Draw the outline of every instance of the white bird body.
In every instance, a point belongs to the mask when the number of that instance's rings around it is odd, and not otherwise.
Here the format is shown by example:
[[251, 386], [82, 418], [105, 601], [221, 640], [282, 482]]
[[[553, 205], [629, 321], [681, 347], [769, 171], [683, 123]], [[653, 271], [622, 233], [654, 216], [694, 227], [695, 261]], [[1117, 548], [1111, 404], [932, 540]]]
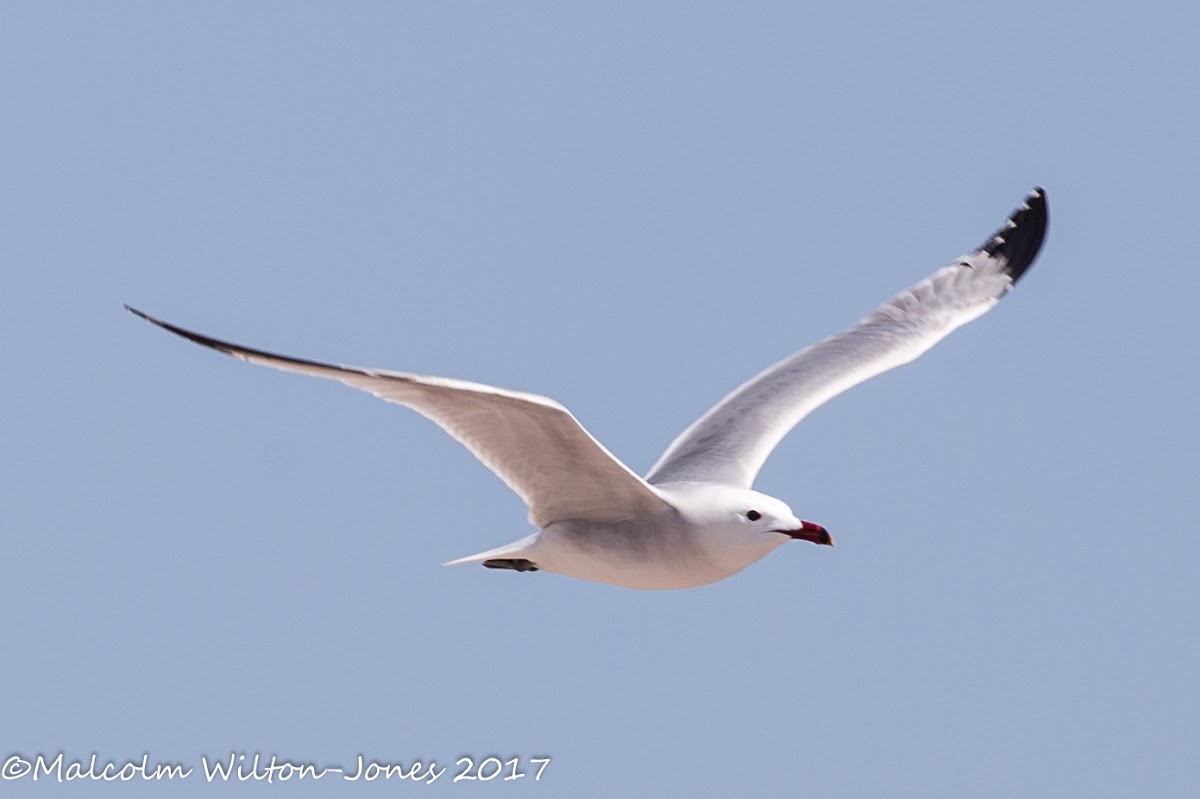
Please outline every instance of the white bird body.
[[322, 363], [271, 354], [194, 333], [128, 307], [130, 311], [178, 335], [252, 363], [332, 379], [418, 411], [462, 443], [530, 505], [529, 519], [540, 530], [511, 544], [454, 561], [522, 571], [545, 571], [638, 589], [676, 589], [703, 585], [731, 576], [792, 538], [830, 545], [833, 541], [823, 527], [797, 518], [784, 502], [750, 489], [758, 470], [782, 437], [810, 411], [854, 385], [918, 357], [953, 330], [985, 313], [1003, 297], [1035, 260], [1048, 225], [1045, 193], [1037, 188], [985, 244], [884, 303], [855, 326], [806, 348], [741, 385], [676, 438], [644, 479], [637, 476], [593, 438], [563, 406], [545, 397], [452, 379]]
[[[679, 483], [659, 487], [668, 506], [652, 516], [618, 521], [563, 520], [552, 522], [536, 533], [510, 545], [454, 561], [447, 565], [514, 559], [528, 560], [540, 570], [637, 589], [679, 589], [704, 585], [732, 576], [792, 538], [789, 532], [771, 532], [771, 528], [790, 531], [804, 529], [804, 524], [780, 501], [757, 492], [705, 483]], [[754, 523], [744, 516], [752, 508], [764, 515]], [[769, 515], [767, 508], [778, 509]]]

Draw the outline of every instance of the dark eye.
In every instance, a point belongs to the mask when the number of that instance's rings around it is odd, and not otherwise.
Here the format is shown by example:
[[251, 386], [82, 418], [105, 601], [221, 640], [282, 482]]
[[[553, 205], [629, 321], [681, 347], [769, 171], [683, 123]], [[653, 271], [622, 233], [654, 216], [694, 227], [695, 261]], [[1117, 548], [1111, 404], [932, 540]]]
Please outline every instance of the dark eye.
[[756, 521], [761, 518], [761, 514], [756, 510], [749, 510], [746, 514], [747, 519], [751, 521]]

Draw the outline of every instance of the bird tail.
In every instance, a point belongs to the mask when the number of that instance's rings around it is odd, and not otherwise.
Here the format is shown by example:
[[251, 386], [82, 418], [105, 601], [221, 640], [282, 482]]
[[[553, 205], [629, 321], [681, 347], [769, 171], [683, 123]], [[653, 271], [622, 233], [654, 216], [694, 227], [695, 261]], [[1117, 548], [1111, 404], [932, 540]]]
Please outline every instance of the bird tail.
[[524, 538], [509, 544], [469, 556], [450, 561], [443, 564], [445, 566], [450, 566], [474, 563], [482, 563], [487, 560], [528, 558], [530, 551], [541, 533], [534, 533]]

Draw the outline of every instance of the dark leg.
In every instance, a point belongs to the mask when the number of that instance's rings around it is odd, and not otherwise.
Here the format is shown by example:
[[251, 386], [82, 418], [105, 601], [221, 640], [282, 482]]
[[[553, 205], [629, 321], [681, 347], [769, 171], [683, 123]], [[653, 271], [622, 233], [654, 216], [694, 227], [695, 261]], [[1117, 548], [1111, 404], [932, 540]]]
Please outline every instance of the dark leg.
[[510, 559], [491, 559], [483, 561], [483, 565], [488, 568], [516, 570], [520, 572], [531, 571], [539, 571], [538, 567], [532, 562], [526, 559], [516, 558]]

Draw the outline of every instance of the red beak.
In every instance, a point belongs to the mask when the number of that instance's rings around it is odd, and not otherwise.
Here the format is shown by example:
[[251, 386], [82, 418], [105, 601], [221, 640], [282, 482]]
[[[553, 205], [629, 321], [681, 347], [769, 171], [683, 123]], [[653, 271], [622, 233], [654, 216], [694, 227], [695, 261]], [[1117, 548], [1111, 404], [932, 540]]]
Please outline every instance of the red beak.
[[806, 521], [802, 521], [800, 530], [788, 531], [782, 531], [789, 535], [794, 539], [801, 540], [805, 540], [815, 544], [833, 546], [834, 542], [831, 536], [825, 528], [820, 525]]

